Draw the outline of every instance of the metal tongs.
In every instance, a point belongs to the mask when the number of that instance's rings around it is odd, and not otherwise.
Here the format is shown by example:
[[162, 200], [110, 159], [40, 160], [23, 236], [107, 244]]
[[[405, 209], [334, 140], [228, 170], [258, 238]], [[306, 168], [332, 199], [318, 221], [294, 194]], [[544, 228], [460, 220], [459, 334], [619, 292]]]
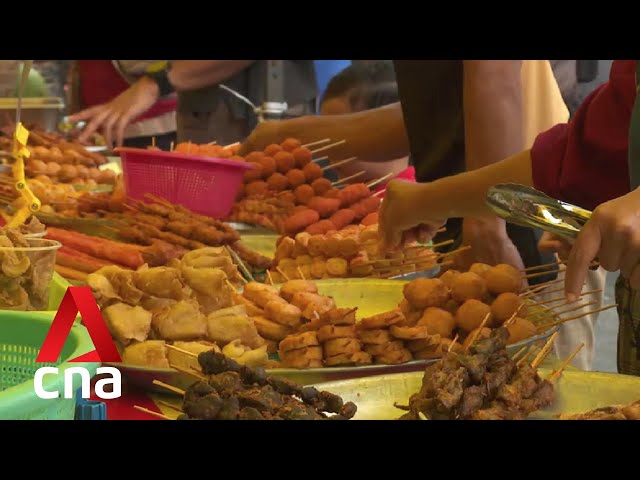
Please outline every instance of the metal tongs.
[[554, 199], [533, 188], [517, 184], [499, 184], [489, 189], [486, 199], [488, 206], [493, 210], [495, 214], [509, 222], [521, 226], [538, 228], [571, 241], [575, 239], [582, 228], [591, 216], [592, 212], [576, 206]]

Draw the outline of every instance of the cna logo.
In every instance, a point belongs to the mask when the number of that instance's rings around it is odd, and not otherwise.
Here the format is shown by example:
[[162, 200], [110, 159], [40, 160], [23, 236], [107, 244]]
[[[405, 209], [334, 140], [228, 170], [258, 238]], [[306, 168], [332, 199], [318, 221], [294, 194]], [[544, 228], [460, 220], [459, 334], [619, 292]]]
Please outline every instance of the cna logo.
[[[37, 357], [35, 362], [50, 363], [55, 363], [58, 359], [78, 313], [80, 314], [96, 349], [67, 361], [69, 362], [98, 362], [121, 363], [121, 358], [99, 309], [96, 301], [89, 287], [80, 287], [72, 286], [67, 289], [53, 322]], [[113, 367], [99, 367], [96, 374], [106, 376], [95, 383], [95, 394], [102, 399], [112, 399], [121, 397], [121, 375], [119, 370]], [[82, 398], [86, 399], [90, 397], [91, 374], [85, 367], [71, 367], [64, 370], [64, 398], [72, 398], [74, 393], [73, 382], [74, 375], [80, 375], [82, 381], [81, 394]], [[44, 389], [44, 376], [51, 374], [59, 374], [59, 368], [46, 366], [40, 368], [35, 372], [34, 381], [34, 389], [37, 396], [43, 399], [54, 399], [60, 396], [60, 391], [48, 391]], [[110, 391], [104, 391], [107, 385], [111, 385]]]

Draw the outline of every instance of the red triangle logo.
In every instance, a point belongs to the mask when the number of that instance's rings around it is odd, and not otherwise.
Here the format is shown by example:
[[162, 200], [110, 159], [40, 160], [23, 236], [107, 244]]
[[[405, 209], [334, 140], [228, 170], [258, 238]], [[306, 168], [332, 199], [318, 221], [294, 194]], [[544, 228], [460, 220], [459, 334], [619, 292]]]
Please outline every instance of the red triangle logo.
[[68, 361], [73, 362], [100, 362], [121, 363], [121, 357], [109, 332], [104, 319], [101, 314], [96, 301], [89, 287], [72, 286], [68, 288], [62, 301], [35, 362], [42, 362], [53, 363], [57, 361], [78, 313], [80, 314], [96, 349]]

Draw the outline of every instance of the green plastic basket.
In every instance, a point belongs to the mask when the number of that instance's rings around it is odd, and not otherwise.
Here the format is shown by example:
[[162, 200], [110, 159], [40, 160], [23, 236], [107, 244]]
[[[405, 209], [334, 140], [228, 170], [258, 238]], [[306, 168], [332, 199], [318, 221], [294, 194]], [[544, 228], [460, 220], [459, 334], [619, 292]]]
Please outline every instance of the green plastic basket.
[[49, 311], [55, 313], [58, 309], [61, 302], [68, 288], [71, 284], [65, 279], [58, 274], [59, 273], [54, 272], [50, 283], [49, 304]]
[[[74, 358], [93, 350], [93, 344], [85, 327], [76, 323], [71, 329], [58, 363], [36, 363], [35, 360], [47, 334], [54, 316], [47, 313], [0, 311], [0, 420], [25, 420], [29, 419], [46, 420], [74, 420], [76, 401], [75, 396], [82, 383], [79, 375], [73, 375], [73, 384], [74, 398], [68, 399], [64, 398], [64, 372], [69, 367], [85, 367], [93, 378], [99, 363], [64, 363], [69, 359]], [[57, 375], [50, 374], [44, 377], [44, 388], [48, 391], [58, 390], [62, 394], [56, 399], [39, 399], [34, 390], [34, 375], [36, 370], [44, 366], [56, 366], [60, 369]]]

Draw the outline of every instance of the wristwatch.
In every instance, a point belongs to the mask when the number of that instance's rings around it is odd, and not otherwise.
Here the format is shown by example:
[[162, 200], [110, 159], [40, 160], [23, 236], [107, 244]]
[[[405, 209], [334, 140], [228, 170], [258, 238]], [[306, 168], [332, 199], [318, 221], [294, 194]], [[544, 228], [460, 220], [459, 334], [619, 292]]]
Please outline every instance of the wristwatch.
[[168, 62], [161, 62], [164, 63], [160, 65], [154, 64], [148, 68], [146, 72], [146, 76], [150, 77], [156, 82], [159, 88], [159, 96], [162, 97], [169, 95], [175, 91], [175, 89], [168, 79], [168, 74], [170, 66]]

